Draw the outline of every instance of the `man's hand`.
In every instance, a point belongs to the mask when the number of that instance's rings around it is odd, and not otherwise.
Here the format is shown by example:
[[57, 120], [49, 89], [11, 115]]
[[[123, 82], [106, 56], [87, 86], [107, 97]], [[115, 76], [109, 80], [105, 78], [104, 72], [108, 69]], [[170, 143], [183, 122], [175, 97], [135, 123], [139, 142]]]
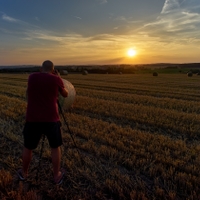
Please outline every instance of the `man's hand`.
[[61, 77], [59, 71], [55, 69], [54, 69], [52, 73], [53, 74], [58, 76]]

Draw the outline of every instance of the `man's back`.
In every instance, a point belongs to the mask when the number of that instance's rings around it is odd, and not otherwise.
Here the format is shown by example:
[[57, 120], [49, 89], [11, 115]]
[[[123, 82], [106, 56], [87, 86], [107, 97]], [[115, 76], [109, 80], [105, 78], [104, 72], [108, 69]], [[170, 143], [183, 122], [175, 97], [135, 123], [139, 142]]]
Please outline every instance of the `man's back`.
[[37, 72], [39, 73], [34, 73], [29, 76], [27, 92], [28, 98], [27, 112], [26, 117], [26, 121], [33, 122], [54, 122], [59, 121], [59, 117], [57, 103], [58, 94], [64, 87], [63, 83], [60, 77], [57, 76], [49, 73], [43, 73]]

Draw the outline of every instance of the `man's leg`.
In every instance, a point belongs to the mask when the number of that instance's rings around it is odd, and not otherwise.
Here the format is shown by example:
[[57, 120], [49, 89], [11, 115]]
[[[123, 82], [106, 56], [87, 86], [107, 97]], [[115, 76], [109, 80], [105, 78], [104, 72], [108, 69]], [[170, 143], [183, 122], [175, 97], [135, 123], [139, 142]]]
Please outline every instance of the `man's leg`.
[[54, 180], [55, 182], [59, 181], [59, 180], [61, 176], [60, 166], [61, 158], [61, 148], [59, 147], [57, 148], [52, 148], [51, 150], [52, 158], [53, 172], [54, 176]]
[[22, 166], [22, 170], [25, 177], [28, 175], [28, 170], [32, 157], [32, 150], [30, 150], [25, 147], [23, 148], [22, 157], [23, 162]]

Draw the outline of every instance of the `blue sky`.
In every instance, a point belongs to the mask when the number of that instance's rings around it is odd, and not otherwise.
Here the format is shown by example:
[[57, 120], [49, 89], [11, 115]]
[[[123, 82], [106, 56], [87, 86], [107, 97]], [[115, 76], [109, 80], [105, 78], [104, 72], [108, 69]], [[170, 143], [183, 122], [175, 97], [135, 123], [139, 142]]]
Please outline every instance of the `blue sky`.
[[[200, 0], [88, 0], [0, 0], [0, 65], [31, 64], [40, 65], [44, 60], [48, 59], [52, 60], [55, 64], [120, 64], [124, 63], [135, 64], [169, 62], [173, 63], [200, 62], [199, 52], [200, 48]], [[136, 55], [132, 57], [127, 57], [127, 51], [131, 48], [136, 51]]]

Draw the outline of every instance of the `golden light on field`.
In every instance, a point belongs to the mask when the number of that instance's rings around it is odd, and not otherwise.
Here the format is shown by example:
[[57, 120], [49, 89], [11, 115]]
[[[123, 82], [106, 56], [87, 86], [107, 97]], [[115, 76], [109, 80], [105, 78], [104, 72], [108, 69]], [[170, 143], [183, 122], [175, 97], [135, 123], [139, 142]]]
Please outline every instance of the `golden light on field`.
[[128, 48], [127, 55], [130, 57], [134, 57], [137, 53], [135, 49], [130, 48], [129, 50]]

